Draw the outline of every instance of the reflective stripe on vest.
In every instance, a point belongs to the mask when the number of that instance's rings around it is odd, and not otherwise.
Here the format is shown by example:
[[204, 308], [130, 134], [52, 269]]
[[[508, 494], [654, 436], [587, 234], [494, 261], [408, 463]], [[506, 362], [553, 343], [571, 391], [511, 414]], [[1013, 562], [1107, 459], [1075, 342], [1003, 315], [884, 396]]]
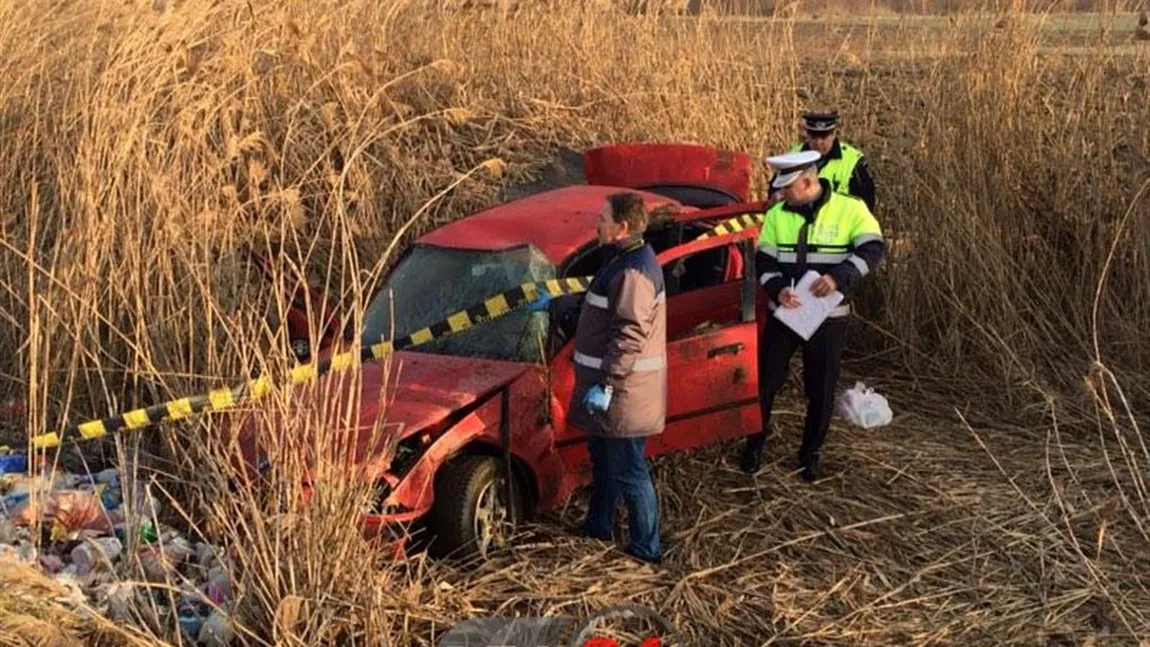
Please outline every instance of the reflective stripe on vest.
[[[883, 237], [880, 225], [863, 202], [856, 198], [832, 192], [807, 230], [807, 264], [838, 264], [849, 260], [865, 275], [863, 260], [853, 254], [854, 248], [867, 242], [882, 241]], [[795, 265], [798, 261], [798, 247], [800, 230], [807, 220], [801, 215], [788, 210], [784, 201], [772, 206], [765, 216], [761, 227], [757, 250], [776, 259], [781, 265]]]
[[[854, 254], [848, 253], [828, 253], [815, 252], [807, 254], [806, 258], [807, 264], [837, 264], [846, 260]], [[798, 263], [798, 254], [795, 252], [779, 252], [777, 259], [779, 263]]]
[[[665, 356], [657, 356], [639, 359], [633, 365], [632, 370], [635, 372], [642, 372], [663, 369], [666, 365], [666, 360]], [[574, 362], [583, 366], [597, 370], [602, 368], [603, 358], [587, 355], [575, 350], [573, 357]]]

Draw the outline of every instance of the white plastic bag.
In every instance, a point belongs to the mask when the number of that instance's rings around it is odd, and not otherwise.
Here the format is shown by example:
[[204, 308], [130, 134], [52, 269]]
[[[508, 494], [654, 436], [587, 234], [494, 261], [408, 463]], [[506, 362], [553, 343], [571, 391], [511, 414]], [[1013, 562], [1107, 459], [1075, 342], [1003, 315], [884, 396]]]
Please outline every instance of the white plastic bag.
[[838, 413], [852, 424], [868, 429], [887, 425], [891, 422], [893, 415], [886, 398], [867, 386], [862, 382], [856, 382], [854, 386], [841, 394], [839, 398], [837, 407]]

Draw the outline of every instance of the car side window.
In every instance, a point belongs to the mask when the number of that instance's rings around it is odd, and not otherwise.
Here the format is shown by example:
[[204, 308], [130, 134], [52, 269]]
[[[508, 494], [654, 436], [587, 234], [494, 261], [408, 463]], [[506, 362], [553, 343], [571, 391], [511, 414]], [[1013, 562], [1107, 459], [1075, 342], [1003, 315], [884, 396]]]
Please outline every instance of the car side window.
[[[703, 244], [704, 250], [685, 242], [681, 250], [673, 250], [663, 262], [664, 275], [681, 272], [677, 294], [672, 292], [672, 284], [668, 283], [667, 328], [667, 341], [676, 341], [718, 328], [739, 324], [747, 320], [746, 313], [753, 312], [753, 290], [750, 307], [745, 300], [754, 279], [743, 271], [729, 280], [723, 280], [729, 275], [726, 269], [726, 261], [745, 261], [747, 254], [746, 239], [738, 243], [714, 239]], [[734, 258], [729, 258], [731, 253], [739, 254]]]
[[[729, 248], [722, 247], [694, 254], [664, 267], [664, 276], [668, 297], [723, 283], [726, 276], [729, 259]], [[712, 228], [713, 223], [682, 223], [671, 220], [651, 223], [643, 236], [657, 254], [677, 246], [691, 242]], [[598, 270], [602, 262], [602, 249], [596, 244], [587, 250], [563, 272], [563, 276], [591, 276]]]
[[[664, 267], [664, 275], [667, 283], [668, 297], [700, 289], [722, 284], [726, 278], [729, 252], [729, 247], [723, 246], [694, 254], [678, 260]], [[680, 226], [683, 234], [681, 244], [689, 243], [711, 229], [710, 225], [699, 223], [686, 223]]]
[[[664, 220], [651, 223], [644, 234], [644, 240], [651, 245], [656, 254], [687, 241], [688, 239], [683, 238], [684, 234], [682, 225], [671, 220]], [[595, 243], [579, 253], [577, 259], [570, 263], [563, 273], [563, 277], [578, 277], [594, 275], [603, 262], [603, 249]]]

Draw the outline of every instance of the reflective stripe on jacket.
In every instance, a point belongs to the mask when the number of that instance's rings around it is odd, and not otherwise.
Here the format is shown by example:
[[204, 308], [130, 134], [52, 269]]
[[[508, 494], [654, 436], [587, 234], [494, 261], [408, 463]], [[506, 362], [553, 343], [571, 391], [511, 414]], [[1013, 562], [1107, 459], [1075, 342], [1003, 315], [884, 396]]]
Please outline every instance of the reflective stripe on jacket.
[[[651, 247], [640, 240], [617, 248], [617, 255], [606, 263], [594, 277], [582, 301], [574, 339], [575, 383], [568, 411], [570, 423], [593, 434], [621, 437], [644, 436], [661, 433], [664, 427], [667, 400], [666, 297], [662, 270]], [[610, 406], [602, 421], [592, 417], [582, 403], [586, 391], [597, 382], [613, 388]]]
[[775, 310], [779, 292], [793, 281], [798, 282], [807, 270], [832, 276], [845, 299], [831, 314], [832, 318], [849, 315], [852, 297], [864, 277], [879, 266], [884, 256], [884, 240], [880, 224], [860, 199], [832, 191], [827, 179], [820, 179], [822, 193], [812, 204], [793, 207], [779, 201], [768, 210], [761, 225], [756, 257], [756, 269], [760, 282], [768, 297], [768, 309]]

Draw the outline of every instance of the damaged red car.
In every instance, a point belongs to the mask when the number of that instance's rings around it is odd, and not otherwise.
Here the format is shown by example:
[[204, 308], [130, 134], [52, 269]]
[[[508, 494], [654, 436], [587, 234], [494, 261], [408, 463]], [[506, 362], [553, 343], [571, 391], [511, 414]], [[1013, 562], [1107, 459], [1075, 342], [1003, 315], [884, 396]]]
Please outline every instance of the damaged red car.
[[[765, 204], [750, 201], [751, 159], [744, 154], [685, 144], [617, 144], [587, 151], [582, 158], [587, 183], [550, 190], [501, 204], [442, 226], [413, 242], [364, 313], [363, 343], [401, 338], [523, 283], [593, 275], [601, 262], [595, 226], [598, 211], [608, 195], [619, 190], [637, 190], [656, 214], [644, 236], [657, 253], [666, 277], [669, 393], [665, 432], [647, 442], [649, 457], [730, 440], [758, 431], [756, 348], [759, 334], [756, 313], [764, 307], [753, 271], [757, 226], [720, 234], [712, 228], [736, 216], [763, 212]], [[553, 510], [591, 479], [585, 432], [566, 425], [568, 401], [573, 384], [572, 341], [546, 314], [520, 308], [500, 317], [395, 353], [385, 361], [366, 361], [362, 367], [358, 419], [366, 430], [385, 418], [395, 453], [374, 476], [379, 489], [377, 504], [363, 518], [368, 534], [388, 533], [414, 522], [431, 554], [481, 558], [506, 541], [507, 520]], [[318, 358], [331, 356], [331, 346], [317, 349]]]

